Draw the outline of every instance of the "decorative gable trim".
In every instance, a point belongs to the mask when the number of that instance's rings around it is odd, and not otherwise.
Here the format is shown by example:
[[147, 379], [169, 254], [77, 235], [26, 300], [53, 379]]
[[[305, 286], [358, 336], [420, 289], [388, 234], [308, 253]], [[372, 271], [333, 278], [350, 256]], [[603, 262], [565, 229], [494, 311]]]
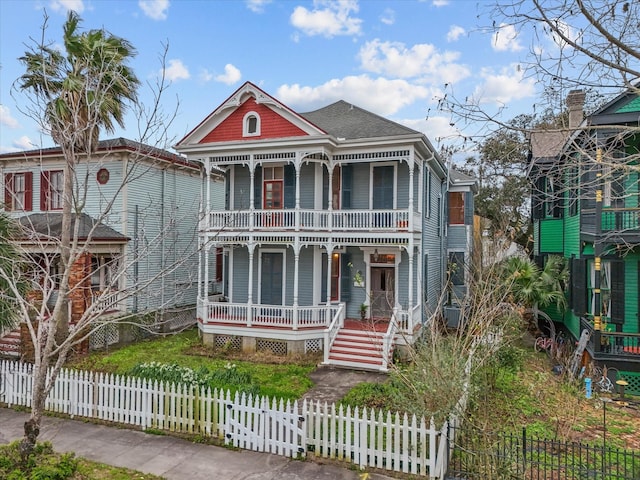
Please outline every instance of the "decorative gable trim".
[[[268, 110], [281, 117], [283, 121], [287, 122], [300, 131], [298, 136], [303, 135], [315, 136], [326, 135], [326, 132], [311, 123], [303, 117], [264, 92], [252, 83], [246, 82], [178, 143], [175, 147], [179, 150], [183, 147], [209, 142], [217, 136], [214, 131], [240, 108], [250, 102], [256, 107], [262, 108], [255, 108], [261, 119], [261, 133], [264, 134], [266, 124], [265, 113]], [[281, 137], [269, 136], [269, 138], [284, 138], [286, 134]], [[241, 136], [235, 140], [243, 140]], [[232, 141], [230, 139], [216, 141]], [[261, 138], [257, 136], [251, 139]]]

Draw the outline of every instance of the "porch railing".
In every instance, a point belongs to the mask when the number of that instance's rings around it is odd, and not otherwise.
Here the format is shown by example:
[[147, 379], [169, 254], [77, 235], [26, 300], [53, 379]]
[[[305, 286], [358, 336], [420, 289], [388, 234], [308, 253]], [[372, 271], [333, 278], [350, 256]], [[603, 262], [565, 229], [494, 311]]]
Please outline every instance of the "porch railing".
[[115, 311], [119, 310], [120, 306], [120, 291], [95, 291], [91, 293], [92, 300], [92, 304], [95, 310], [103, 312], [110, 311]]
[[603, 210], [602, 215], [602, 232], [616, 231], [639, 230], [640, 228], [640, 208], [628, 209], [607, 209], [609, 208]]
[[391, 362], [391, 355], [392, 349], [395, 344], [395, 336], [398, 330], [399, 325], [396, 319], [398, 318], [398, 309], [394, 309], [394, 312], [388, 326], [387, 330], [384, 335], [382, 341], [382, 370], [387, 370], [389, 365]]
[[608, 355], [613, 355], [622, 358], [640, 360], [640, 333], [610, 332], [595, 330], [591, 322], [585, 318], [581, 318], [581, 329], [587, 329], [591, 334], [588, 346], [593, 352], [596, 359], [599, 354]]
[[337, 312], [338, 306], [327, 307], [326, 305], [292, 307], [294, 306], [266, 305], [250, 305], [243, 303], [213, 302], [200, 302], [206, 306], [206, 315], [202, 320], [204, 324], [232, 324], [249, 327], [269, 327], [286, 328], [296, 330], [300, 328], [325, 328]]
[[282, 209], [283, 210], [223, 211], [209, 212], [209, 225], [203, 227], [218, 231], [223, 230], [259, 230], [266, 229], [289, 230], [326, 230], [349, 231], [405, 231], [409, 229], [410, 210], [406, 209], [398, 210], [338, 210], [334, 211]]
[[345, 314], [345, 305], [341, 303], [339, 306], [328, 327], [324, 333], [324, 356], [323, 360], [325, 364], [329, 364], [329, 356], [331, 348], [340, 330], [344, 326]]
[[398, 328], [400, 332], [412, 334], [415, 328], [421, 321], [420, 310], [420, 305], [416, 305], [409, 310], [400, 310], [398, 309], [394, 315], [398, 324]]

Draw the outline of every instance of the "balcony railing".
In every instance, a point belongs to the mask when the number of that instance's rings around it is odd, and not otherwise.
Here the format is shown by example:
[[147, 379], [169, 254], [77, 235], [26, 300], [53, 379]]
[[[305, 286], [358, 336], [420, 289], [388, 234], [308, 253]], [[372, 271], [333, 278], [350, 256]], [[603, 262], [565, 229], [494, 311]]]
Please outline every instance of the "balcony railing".
[[604, 232], [617, 231], [640, 230], [640, 208], [636, 208], [634, 209], [604, 209], [602, 216], [602, 231]]
[[92, 306], [96, 311], [103, 312], [107, 312], [118, 311], [120, 308], [120, 291], [93, 291], [92, 294]]
[[[613, 208], [605, 207], [602, 212], [601, 233], [615, 233], [636, 232], [640, 231], [640, 208]], [[582, 230], [587, 233], [595, 233], [595, 211], [592, 209], [582, 211]]]
[[408, 231], [411, 213], [409, 209], [397, 210], [338, 210], [334, 211], [318, 210], [299, 210], [287, 209], [285, 210], [256, 210], [222, 211], [210, 212], [208, 225], [203, 225], [202, 228], [218, 231], [227, 230], [231, 231], [268, 230], [288, 231], [309, 230], [358, 231]]
[[596, 359], [601, 355], [613, 356], [618, 357], [622, 360], [629, 360], [640, 361], [640, 333], [608, 332], [595, 330], [591, 322], [585, 318], [581, 318], [581, 329], [587, 329], [590, 333], [589, 346], [593, 353]]

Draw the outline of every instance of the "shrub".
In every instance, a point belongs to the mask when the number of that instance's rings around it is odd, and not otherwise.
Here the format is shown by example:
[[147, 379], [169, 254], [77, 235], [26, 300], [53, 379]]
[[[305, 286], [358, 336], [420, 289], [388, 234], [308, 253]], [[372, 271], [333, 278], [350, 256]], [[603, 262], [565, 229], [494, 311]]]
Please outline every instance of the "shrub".
[[250, 373], [239, 371], [236, 365], [228, 363], [222, 368], [210, 372], [207, 367], [201, 367], [196, 370], [174, 364], [165, 364], [158, 362], [150, 362], [137, 365], [128, 372], [129, 375], [171, 384], [180, 384], [193, 387], [206, 388], [230, 389], [256, 395], [259, 391], [259, 386], [255, 384]]
[[21, 461], [19, 450], [19, 440], [6, 445], [0, 446], [0, 478], [11, 480], [65, 480], [73, 477], [77, 470], [78, 462], [73, 453], [69, 453], [60, 455], [54, 453], [51, 443], [47, 442], [38, 443], [25, 463]]

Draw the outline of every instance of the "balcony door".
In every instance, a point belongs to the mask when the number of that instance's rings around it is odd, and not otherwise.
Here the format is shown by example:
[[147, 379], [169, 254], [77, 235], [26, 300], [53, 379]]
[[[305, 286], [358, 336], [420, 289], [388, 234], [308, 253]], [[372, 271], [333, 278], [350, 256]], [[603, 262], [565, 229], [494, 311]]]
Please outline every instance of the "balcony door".
[[372, 181], [372, 209], [386, 209], [390, 210], [394, 208], [394, 197], [395, 169], [393, 165], [389, 165], [385, 166], [376, 166], [373, 168]]
[[275, 252], [263, 252], [261, 255], [261, 294], [260, 303], [266, 305], [282, 305], [283, 263], [283, 254]]
[[[264, 176], [263, 183], [263, 208], [266, 210], [282, 210], [283, 206], [284, 176], [283, 167], [263, 167]], [[266, 212], [264, 216], [263, 226], [268, 227], [279, 226], [281, 223], [281, 215], [278, 213], [270, 213]]]

